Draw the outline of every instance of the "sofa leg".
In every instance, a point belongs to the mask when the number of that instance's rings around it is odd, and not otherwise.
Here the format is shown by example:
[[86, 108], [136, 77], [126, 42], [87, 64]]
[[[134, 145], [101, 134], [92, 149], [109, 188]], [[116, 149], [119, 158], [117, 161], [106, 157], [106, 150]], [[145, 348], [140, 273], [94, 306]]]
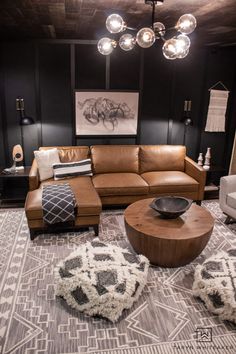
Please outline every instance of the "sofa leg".
[[201, 206], [202, 201], [201, 200], [197, 200], [199, 201], [196, 201], [196, 204], [200, 206]]
[[233, 222], [233, 219], [229, 216], [227, 216], [225, 222], [225, 224], [229, 224]]
[[99, 225], [93, 225], [93, 229], [94, 229], [95, 236], [98, 236], [99, 234]]
[[35, 231], [33, 229], [29, 229], [30, 233], [30, 239], [33, 240], [34, 240], [34, 239], [36, 235]]

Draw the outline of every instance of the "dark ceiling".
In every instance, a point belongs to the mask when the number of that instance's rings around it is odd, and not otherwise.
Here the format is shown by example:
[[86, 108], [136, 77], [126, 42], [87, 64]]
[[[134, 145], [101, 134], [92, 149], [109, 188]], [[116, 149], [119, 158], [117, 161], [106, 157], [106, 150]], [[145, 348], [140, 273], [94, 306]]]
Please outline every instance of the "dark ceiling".
[[[144, 25], [150, 25], [151, 19], [151, 9], [150, 5], [146, 5], [144, 0], [51, 0], [0, 0], [0, 39], [9, 39], [43, 38], [60, 39], [97, 39], [106, 33], [105, 24], [105, 20], [107, 15], [115, 12], [121, 14], [130, 27], [139, 28]], [[163, 22], [168, 27], [174, 26], [181, 15], [185, 13], [192, 13], [197, 19], [198, 25], [195, 36], [203, 45], [211, 45], [215, 44], [226, 45], [232, 43], [236, 43], [236, 0], [165, 0], [163, 5], [156, 8], [156, 20]]]

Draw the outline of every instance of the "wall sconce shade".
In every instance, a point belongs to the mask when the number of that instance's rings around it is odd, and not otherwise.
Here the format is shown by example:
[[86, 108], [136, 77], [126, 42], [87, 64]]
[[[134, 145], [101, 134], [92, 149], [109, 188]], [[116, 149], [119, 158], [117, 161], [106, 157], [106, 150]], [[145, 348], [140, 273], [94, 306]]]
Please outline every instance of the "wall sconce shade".
[[185, 126], [193, 125], [193, 122], [191, 118], [185, 118], [184, 123]]
[[193, 125], [193, 122], [191, 118], [191, 113], [192, 101], [188, 99], [187, 98], [184, 102], [184, 106], [183, 115], [181, 121], [184, 125], [184, 132], [183, 141], [183, 145], [186, 145], [186, 138], [187, 130], [190, 125]]
[[[33, 125], [35, 122], [33, 118], [26, 115], [25, 112], [25, 108], [24, 99], [20, 97], [17, 97], [16, 100], [16, 111], [19, 112], [19, 121], [21, 136], [21, 143], [23, 151], [24, 153], [25, 151], [24, 140], [24, 126]], [[23, 165], [25, 165], [25, 161], [23, 156]]]
[[33, 119], [33, 118], [25, 116], [23, 117], [21, 117], [20, 121], [20, 125], [23, 126], [27, 125], [31, 125], [35, 123]]
[[25, 115], [24, 99], [20, 97], [17, 97], [16, 102], [16, 110], [19, 111], [20, 115], [20, 119], [19, 123], [21, 126], [30, 125], [34, 124], [35, 123], [33, 118]]
[[191, 111], [192, 101], [188, 99], [184, 101], [184, 111], [183, 116], [181, 120], [181, 122], [183, 122], [185, 126], [193, 125], [193, 122], [191, 118]]

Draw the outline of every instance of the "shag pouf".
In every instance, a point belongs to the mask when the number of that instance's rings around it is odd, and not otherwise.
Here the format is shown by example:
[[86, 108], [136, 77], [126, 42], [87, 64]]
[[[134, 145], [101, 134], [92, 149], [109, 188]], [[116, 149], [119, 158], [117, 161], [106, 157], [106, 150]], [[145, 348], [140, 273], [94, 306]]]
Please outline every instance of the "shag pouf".
[[124, 309], [129, 309], [139, 297], [147, 281], [147, 277], [149, 262], [145, 256], [133, 254], [126, 249], [113, 245], [101, 242], [97, 237], [92, 242], [88, 242], [80, 247], [64, 260], [59, 263], [55, 268], [56, 288], [56, 295], [64, 298], [68, 305], [91, 316], [97, 315], [108, 319], [113, 322], [117, 321]]
[[217, 315], [223, 320], [227, 320], [236, 323], [236, 249], [231, 249], [227, 251], [222, 251], [205, 260], [203, 264], [196, 267], [193, 286], [193, 294], [203, 300], [208, 310]]

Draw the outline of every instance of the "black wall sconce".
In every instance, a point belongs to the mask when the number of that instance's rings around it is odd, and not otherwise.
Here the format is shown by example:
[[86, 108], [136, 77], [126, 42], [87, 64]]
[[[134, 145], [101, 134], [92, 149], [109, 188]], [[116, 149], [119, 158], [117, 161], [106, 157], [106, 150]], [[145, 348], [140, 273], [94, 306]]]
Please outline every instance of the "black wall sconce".
[[[33, 118], [25, 114], [25, 108], [24, 99], [20, 97], [17, 97], [16, 100], [16, 111], [19, 112], [20, 120], [19, 119], [19, 124], [21, 128], [21, 140], [23, 152], [23, 156], [24, 154], [24, 135], [23, 126], [35, 124], [35, 122]], [[23, 162], [25, 162], [24, 159]]]
[[16, 110], [19, 111], [20, 115], [20, 120], [19, 124], [22, 125], [30, 125], [34, 124], [34, 122], [33, 118], [28, 116], [25, 114], [25, 110], [24, 99], [20, 97], [19, 96], [16, 100]]
[[192, 101], [188, 99], [184, 101], [184, 106], [183, 119], [182, 117], [181, 122], [183, 122], [184, 126], [184, 130], [183, 145], [187, 144], [186, 143], [186, 138], [187, 130], [190, 125], [193, 125], [193, 122], [191, 118], [191, 111]]

